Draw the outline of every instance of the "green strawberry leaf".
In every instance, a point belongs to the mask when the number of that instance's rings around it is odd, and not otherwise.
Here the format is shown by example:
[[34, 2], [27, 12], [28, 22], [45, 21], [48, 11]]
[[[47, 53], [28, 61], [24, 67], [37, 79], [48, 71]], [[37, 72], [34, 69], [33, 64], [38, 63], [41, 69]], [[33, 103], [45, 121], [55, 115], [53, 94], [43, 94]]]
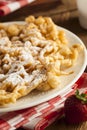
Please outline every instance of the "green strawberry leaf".
[[77, 91], [76, 89], [76, 93], [75, 93], [77, 100], [78, 98], [81, 102], [82, 101], [83, 104], [86, 104], [87, 102], [87, 94], [83, 93], [80, 94], [78, 89]]

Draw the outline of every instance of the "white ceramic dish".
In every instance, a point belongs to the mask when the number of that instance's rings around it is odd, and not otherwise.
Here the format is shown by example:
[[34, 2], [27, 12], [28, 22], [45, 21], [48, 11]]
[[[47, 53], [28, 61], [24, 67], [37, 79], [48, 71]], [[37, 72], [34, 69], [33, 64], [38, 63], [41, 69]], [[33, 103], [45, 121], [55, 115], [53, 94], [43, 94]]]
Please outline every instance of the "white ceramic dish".
[[[61, 94], [67, 91], [69, 90], [67, 89], [71, 89], [70, 88], [78, 79], [82, 74], [84, 71], [86, 67], [87, 61], [87, 57], [86, 46], [85, 48], [84, 44], [76, 35], [69, 31], [61, 27], [57, 26], [58, 30], [64, 30], [67, 38], [71, 45], [76, 44], [74, 43], [82, 44], [84, 46], [84, 50], [79, 55], [76, 65], [69, 69], [68, 71], [73, 70], [74, 72], [74, 73], [68, 76], [62, 76], [60, 77], [61, 83], [58, 87], [58, 88], [51, 90], [47, 92], [32, 92], [28, 95], [20, 99], [14, 104], [12, 104], [6, 107], [0, 107], [0, 112], [7, 112], [11, 111], [18, 110], [30, 107], [32, 107], [46, 101], [51, 99], [52, 98], [56, 97], [56, 96]], [[4, 23], [7, 24], [11, 24], [12, 22], [10, 23]], [[18, 23], [24, 23], [22, 22], [15, 22]], [[61, 88], [63, 89], [58, 89]]]

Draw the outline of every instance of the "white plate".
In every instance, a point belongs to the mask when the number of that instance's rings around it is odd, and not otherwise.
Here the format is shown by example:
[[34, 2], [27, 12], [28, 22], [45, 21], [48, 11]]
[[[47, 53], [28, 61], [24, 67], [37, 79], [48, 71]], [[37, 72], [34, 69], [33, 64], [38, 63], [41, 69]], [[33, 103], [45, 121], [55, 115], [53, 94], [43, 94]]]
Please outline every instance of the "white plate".
[[[7, 107], [0, 107], [0, 112], [6, 112], [11, 111], [18, 110], [34, 106], [46, 101], [57, 96], [58, 95], [63, 93], [67, 91], [78, 79], [82, 74], [84, 71], [86, 67], [87, 61], [87, 55], [86, 48], [83, 43], [76, 35], [69, 31], [61, 27], [57, 26], [58, 30], [64, 30], [67, 38], [71, 45], [76, 44], [74, 43], [82, 44], [84, 47], [84, 51], [83, 49], [82, 53], [79, 54], [79, 57], [75, 66], [69, 69], [70, 70], [74, 70], [74, 73], [68, 76], [62, 76], [60, 77], [61, 83], [58, 87], [58, 88], [51, 90], [47, 92], [41, 92], [43, 93], [39, 92], [38, 93], [36, 92], [30, 93], [30, 94], [24, 97], [23, 97], [20, 99], [14, 104], [12, 104]], [[10, 23], [4, 23], [7, 24], [11, 24], [12, 22]], [[18, 23], [24, 23], [22, 22], [15, 22]], [[59, 91], [59, 88], [63, 88], [61, 89]]]

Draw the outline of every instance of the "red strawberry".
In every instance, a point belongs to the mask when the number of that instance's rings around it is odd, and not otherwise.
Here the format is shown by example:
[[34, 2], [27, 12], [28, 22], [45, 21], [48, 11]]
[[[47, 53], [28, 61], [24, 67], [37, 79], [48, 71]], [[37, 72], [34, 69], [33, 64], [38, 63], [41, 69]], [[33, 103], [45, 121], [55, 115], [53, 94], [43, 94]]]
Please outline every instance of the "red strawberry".
[[83, 121], [87, 121], [87, 94], [81, 93], [83, 94], [79, 94], [79, 91], [77, 90], [75, 95], [72, 95], [66, 99], [64, 106], [65, 118], [68, 123], [75, 124], [83, 122]]

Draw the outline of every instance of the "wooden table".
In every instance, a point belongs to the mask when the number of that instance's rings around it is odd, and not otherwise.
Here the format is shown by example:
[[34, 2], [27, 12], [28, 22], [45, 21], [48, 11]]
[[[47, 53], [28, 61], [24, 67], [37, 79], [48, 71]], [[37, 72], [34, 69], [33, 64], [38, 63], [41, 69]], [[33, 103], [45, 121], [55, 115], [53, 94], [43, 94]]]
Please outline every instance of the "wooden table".
[[[80, 37], [86, 46], [87, 48], [87, 30], [86, 30], [82, 28], [81, 27], [78, 20], [78, 13], [76, 5], [76, 0], [62, 0], [62, 3], [59, 3], [58, 0], [39, 0], [38, 5], [37, 4], [37, 3], [32, 4], [22, 8], [22, 9], [15, 11], [15, 12], [3, 17], [0, 17], [0, 22], [11, 21], [24, 20], [25, 17], [31, 14], [35, 15], [36, 17], [40, 15], [46, 16], [50, 16], [54, 21], [56, 24], [66, 28], [67, 29], [68, 29]], [[51, 125], [47, 128], [45, 129], [48, 130], [87, 130], [87, 122], [81, 123], [83, 124], [75, 125], [69, 125], [66, 123], [64, 118], [59, 119], [61, 120], [57, 120]], [[85, 71], [87, 72], [87, 68]], [[44, 3], [42, 2], [45, 1]]]

